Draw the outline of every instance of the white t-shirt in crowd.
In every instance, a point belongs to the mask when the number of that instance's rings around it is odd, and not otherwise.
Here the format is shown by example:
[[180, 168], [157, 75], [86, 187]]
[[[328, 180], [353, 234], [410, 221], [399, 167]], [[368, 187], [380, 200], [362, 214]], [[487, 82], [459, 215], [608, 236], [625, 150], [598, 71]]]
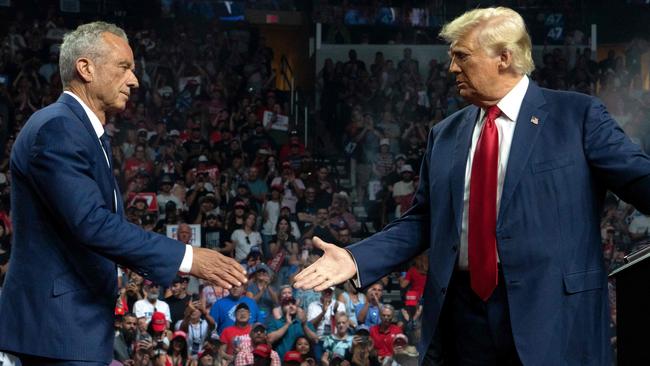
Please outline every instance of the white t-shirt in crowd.
[[259, 247], [262, 243], [262, 238], [259, 232], [253, 230], [249, 235], [242, 229], [238, 229], [233, 232], [231, 236], [231, 240], [235, 245], [235, 257], [237, 261], [241, 261], [245, 259], [248, 255], [253, 247]]
[[157, 300], [154, 304], [150, 303], [147, 299], [142, 299], [135, 302], [134, 307], [134, 313], [137, 318], [145, 317], [148, 324], [151, 319], [154, 311], [163, 312], [168, 322], [171, 322], [171, 318], [170, 311], [169, 307], [167, 303], [161, 300]]
[[[333, 299], [326, 311], [321, 321], [316, 329], [316, 332], [320, 338], [325, 335], [330, 334], [335, 329], [331, 329], [331, 318], [334, 313], [335, 316], [335, 312], [346, 312], [346, 307], [344, 303], [337, 301]], [[320, 315], [323, 309], [323, 305], [320, 300], [316, 301], [309, 304], [307, 311], [307, 320], [311, 321]], [[329, 332], [325, 333], [325, 327], [330, 328]]]

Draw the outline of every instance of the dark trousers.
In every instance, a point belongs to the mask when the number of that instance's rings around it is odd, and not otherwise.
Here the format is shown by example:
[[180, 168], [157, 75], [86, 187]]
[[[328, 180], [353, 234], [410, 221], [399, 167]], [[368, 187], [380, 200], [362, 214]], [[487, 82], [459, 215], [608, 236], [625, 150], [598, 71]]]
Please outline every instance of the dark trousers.
[[86, 361], [60, 360], [28, 355], [20, 354], [13, 354], [20, 360], [20, 364], [17, 363], [17, 365], [28, 366], [107, 366], [109, 363]]
[[469, 272], [456, 270], [453, 275], [449, 285], [447, 295], [436, 333], [424, 360], [423, 364], [428, 366], [455, 365], [465, 366], [510, 365], [521, 365], [514, 343], [510, 322], [506, 289], [503, 277], [499, 270], [499, 284], [487, 302], [483, 301], [471, 290]]

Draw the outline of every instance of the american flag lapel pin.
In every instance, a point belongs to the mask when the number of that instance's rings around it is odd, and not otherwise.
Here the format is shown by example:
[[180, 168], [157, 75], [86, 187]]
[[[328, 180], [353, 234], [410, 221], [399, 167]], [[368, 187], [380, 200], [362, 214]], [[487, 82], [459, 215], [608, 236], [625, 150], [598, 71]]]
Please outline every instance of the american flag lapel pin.
[[532, 116], [530, 122], [534, 124], [534, 125], [538, 125], [539, 121], [538, 117], [534, 116]]

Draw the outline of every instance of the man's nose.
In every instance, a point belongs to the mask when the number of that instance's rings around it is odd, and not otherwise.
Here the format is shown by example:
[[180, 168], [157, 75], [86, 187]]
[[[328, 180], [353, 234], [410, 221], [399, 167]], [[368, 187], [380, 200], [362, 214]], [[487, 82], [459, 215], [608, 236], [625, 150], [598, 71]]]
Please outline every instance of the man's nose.
[[131, 73], [130, 77], [127, 82], [127, 86], [132, 89], [135, 89], [139, 87], [139, 83], [137, 78], [134, 72], [132, 71], [129, 72]]
[[454, 56], [452, 58], [449, 65], [449, 72], [456, 74], [461, 72], [461, 70], [457, 63]]

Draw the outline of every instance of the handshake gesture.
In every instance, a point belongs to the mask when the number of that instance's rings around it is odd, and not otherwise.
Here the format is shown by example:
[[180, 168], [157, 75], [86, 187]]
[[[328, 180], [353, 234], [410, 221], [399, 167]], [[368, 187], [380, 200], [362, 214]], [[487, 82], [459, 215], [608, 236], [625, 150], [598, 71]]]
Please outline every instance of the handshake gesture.
[[304, 289], [313, 289], [320, 291], [343, 282], [355, 276], [356, 272], [356, 265], [351, 255], [348, 251], [333, 244], [327, 243], [317, 237], [313, 237], [313, 241], [314, 247], [323, 250], [324, 254], [318, 260], [295, 276], [295, 282], [294, 287]]

